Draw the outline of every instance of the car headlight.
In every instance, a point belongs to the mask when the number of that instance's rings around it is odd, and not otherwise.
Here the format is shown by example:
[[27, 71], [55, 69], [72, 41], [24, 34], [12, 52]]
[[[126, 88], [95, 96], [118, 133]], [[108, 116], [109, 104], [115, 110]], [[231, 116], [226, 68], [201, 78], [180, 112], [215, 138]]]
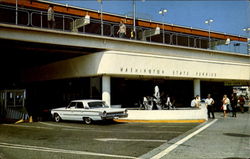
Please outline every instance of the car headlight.
[[101, 114], [104, 116], [108, 115], [107, 114], [107, 112], [105, 111]]

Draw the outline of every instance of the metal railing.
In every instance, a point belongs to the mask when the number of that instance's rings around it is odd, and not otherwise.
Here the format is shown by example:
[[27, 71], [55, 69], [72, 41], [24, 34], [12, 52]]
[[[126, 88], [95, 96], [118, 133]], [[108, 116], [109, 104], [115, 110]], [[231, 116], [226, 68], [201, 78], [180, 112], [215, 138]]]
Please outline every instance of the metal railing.
[[[37, 10], [19, 7], [18, 9], [13, 6], [6, 5], [0, 4], [0, 23], [4, 23], [18, 25], [41, 28], [42, 29], [48, 29], [47, 15], [47, 11], [41, 10]], [[209, 49], [208, 40], [208, 37], [197, 36], [193, 35], [174, 32], [169, 31], [165, 30], [166, 31], [161, 30], [159, 35], [152, 36], [145, 39], [147, 41], [151, 43], [163, 43], [163, 33], [165, 38], [164, 44], [173, 45], [183, 46], [187, 47], [198, 48]], [[77, 16], [57, 13], [55, 13], [55, 27], [52, 29], [63, 31], [71, 32], [73, 28], [73, 21], [76, 19], [82, 18], [81, 16]], [[247, 54], [247, 43], [235, 41], [231, 41], [231, 43], [227, 45], [221, 45], [215, 46], [210, 49], [238, 53]], [[89, 24], [78, 29], [78, 34], [91, 34], [98, 35], [102, 36], [101, 33], [101, 20], [91, 18]], [[107, 21], [103, 21], [103, 36], [119, 38], [117, 32], [119, 29], [119, 24], [114, 22]], [[144, 31], [152, 28], [148, 28], [136, 26], [136, 31], [138, 36], [136, 38], [132, 38], [130, 34], [133, 30], [133, 25], [126, 25], [127, 31], [126, 39], [135, 40], [143, 40], [139, 35]], [[211, 41], [215, 41], [220, 39], [211, 39]]]

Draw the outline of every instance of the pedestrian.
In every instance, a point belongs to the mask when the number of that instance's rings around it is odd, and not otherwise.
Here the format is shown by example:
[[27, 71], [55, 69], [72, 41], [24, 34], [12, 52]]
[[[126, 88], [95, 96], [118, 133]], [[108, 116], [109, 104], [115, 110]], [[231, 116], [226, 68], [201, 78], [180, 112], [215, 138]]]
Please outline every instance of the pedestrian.
[[240, 107], [241, 113], [244, 113], [244, 108], [245, 100], [243, 96], [244, 95], [240, 95], [239, 99], [238, 100]]
[[53, 29], [54, 29], [55, 25], [55, 19], [53, 7], [54, 6], [50, 5], [49, 6], [47, 13], [47, 16], [48, 28]]
[[211, 94], [208, 94], [207, 98], [206, 98], [205, 102], [207, 109], [208, 118], [210, 118], [210, 112], [212, 115], [213, 120], [215, 118], [214, 113], [214, 101], [212, 97], [211, 99]]
[[196, 106], [198, 109], [201, 105], [200, 103], [201, 99], [200, 101], [200, 96], [198, 95], [196, 95]]
[[191, 107], [194, 108], [196, 107], [196, 97], [194, 97], [191, 102]]
[[233, 93], [232, 96], [231, 101], [232, 113], [232, 117], [236, 117], [237, 108], [238, 100], [236, 93]]
[[222, 101], [222, 108], [224, 117], [227, 117], [227, 108], [230, 103], [230, 101], [227, 96], [228, 95], [224, 95]]
[[196, 98], [195, 96], [191, 102], [191, 107], [194, 108], [199, 108], [199, 100], [197, 99], [197, 95]]
[[120, 38], [125, 38], [126, 34], [126, 27], [124, 23], [123, 24], [123, 20], [121, 20], [119, 25], [119, 29], [117, 33], [117, 35], [118, 33]]

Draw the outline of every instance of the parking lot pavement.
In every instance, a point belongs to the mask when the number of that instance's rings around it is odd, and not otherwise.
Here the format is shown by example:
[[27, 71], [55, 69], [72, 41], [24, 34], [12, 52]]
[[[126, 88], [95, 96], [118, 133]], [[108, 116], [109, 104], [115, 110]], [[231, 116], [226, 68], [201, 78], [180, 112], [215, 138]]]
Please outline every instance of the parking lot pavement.
[[[250, 159], [250, 113], [243, 113], [245, 114], [238, 113], [236, 118], [231, 117], [223, 118], [221, 113], [216, 113], [216, 120], [211, 120], [204, 125], [211, 123], [207, 128], [193, 136], [185, 141], [188, 135], [181, 138], [170, 141], [160, 150], [149, 158], [176, 159]], [[146, 156], [149, 156], [152, 151]], [[183, 140], [184, 142], [179, 142]], [[199, 129], [195, 130], [198, 131]]]
[[85, 125], [81, 123], [65, 122], [58, 123], [52, 122], [36, 122], [34, 123], [10, 124], [0, 124], [0, 159], [42, 159], [46, 158], [55, 159], [69, 159], [88, 158], [92, 159], [128, 158], [136, 158], [150, 151], [172, 139], [194, 128], [200, 124], [194, 123], [177, 124], [169, 123], [114, 123], [116, 122], [108, 123], [98, 123], [91, 125]]

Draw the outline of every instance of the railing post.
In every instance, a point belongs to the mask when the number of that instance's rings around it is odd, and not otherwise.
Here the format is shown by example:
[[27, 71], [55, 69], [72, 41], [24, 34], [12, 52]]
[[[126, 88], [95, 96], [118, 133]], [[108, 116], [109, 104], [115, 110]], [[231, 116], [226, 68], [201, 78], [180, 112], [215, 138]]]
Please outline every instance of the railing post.
[[40, 23], [41, 23], [40, 27], [42, 28], [43, 27], [42, 23], [43, 24], [42, 16], [42, 12], [41, 10], [40, 19]]
[[63, 14], [63, 31], [65, 31], [65, 22], [64, 18], [65, 16]]
[[28, 12], [27, 11], [28, 17], [28, 26], [31, 26], [31, 14]]

